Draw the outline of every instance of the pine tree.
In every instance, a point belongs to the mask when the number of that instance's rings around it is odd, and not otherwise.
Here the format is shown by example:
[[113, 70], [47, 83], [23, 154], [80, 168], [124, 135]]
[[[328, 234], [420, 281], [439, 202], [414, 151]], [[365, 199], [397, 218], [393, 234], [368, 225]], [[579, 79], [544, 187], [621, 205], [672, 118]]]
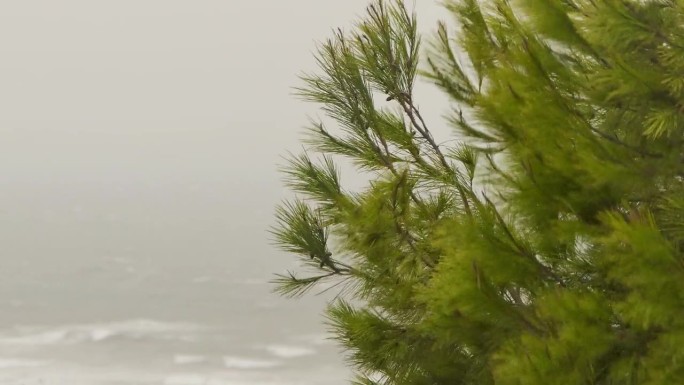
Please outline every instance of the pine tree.
[[[415, 17], [400, 1], [376, 0], [351, 31], [340, 31], [321, 45], [317, 56], [320, 72], [305, 76], [298, 95], [320, 105], [328, 120], [313, 123], [305, 136], [306, 152], [290, 158], [284, 170], [285, 182], [298, 198], [279, 207], [273, 234], [278, 246], [297, 255], [314, 273], [302, 276], [292, 273], [277, 278], [279, 293], [298, 296], [324, 282], [340, 293], [327, 310], [327, 321], [358, 375], [355, 384], [420, 385], [507, 384], [684, 384], [684, 0], [451, 0], [444, 3], [454, 25], [440, 24], [426, 49], [421, 48]], [[452, 108], [448, 120], [458, 144], [439, 145], [429, 127], [437, 119], [422, 116], [413, 92], [418, 75], [442, 89]], [[338, 163], [342, 158], [371, 180], [363, 191], [350, 191], [342, 185]]]

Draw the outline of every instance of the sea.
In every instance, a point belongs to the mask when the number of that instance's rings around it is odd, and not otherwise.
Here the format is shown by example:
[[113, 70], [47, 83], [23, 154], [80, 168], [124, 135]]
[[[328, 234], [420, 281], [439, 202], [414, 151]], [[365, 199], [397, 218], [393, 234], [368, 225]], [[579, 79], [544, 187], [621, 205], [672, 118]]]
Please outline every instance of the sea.
[[267, 228], [272, 219], [271, 209], [257, 210], [269, 196], [256, 203], [244, 204], [238, 189], [227, 186], [213, 190], [180, 183], [175, 185], [156, 183], [149, 188], [125, 189], [115, 183], [66, 183], [63, 190], [55, 183], [44, 189], [33, 180], [23, 184], [16, 180], [0, 192], [0, 290], [0, 385], [335, 385], [348, 383], [350, 372], [345, 368], [342, 351], [328, 333], [322, 311], [333, 295], [313, 293], [300, 299], [285, 299], [273, 293], [273, 274], [297, 268], [296, 258], [278, 253], [269, 243]]
[[262, 275], [238, 277], [223, 273], [206, 271], [201, 274], [186, 274], [170, 271], [151, 265], [145, 266], [124, 258], [108, 258], [73, 271], [28, 274], [23, 270], [21, 279], [2, 274], [2, 324], [0, 328], [0, 384], [33, 385], [124, 385], [140, 384], [179, 385], [247, 385], [342, 384], [348, 375], [341, 364], [339, 350], [321, 325], [321, 301], [311, 300], [297, 303], [276, 298]]

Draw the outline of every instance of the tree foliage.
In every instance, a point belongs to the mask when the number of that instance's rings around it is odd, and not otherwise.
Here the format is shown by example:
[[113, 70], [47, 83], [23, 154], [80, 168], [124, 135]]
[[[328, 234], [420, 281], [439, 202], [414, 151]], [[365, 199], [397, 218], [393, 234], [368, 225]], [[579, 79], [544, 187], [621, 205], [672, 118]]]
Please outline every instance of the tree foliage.
[[[454, 25], [440, 24], [426, 49], [421, 48], [415, 16], [398, 0], [376, 0], [350, 32], [338, 30], [318, 51], [319, 72], [305, 75], [298, 95], [319, 105], [329, 119], [312, 123], [306, 137], [307, 153], [291, 157], [284, 170], [287, 185], [298, 198], [279, 207], [273, 233], [278, 246], [297, 255], [314, 273], [302, 276], [292, 273], [277, 278], [279, 293], [297, 296], [327, 280], [340, 294], [327, 310], [328, 322], [358, 375], [357, 384], [414, 385], [461, 384], [683, 384], [684, 375], [684, 0], [449, 0], [444, 3]], [[452, 108], [448, 120], [457, 141], [445, 146], [436, 142], [414, 94], [414, 84], [421, 75], [443, 91]], [[336, 161], [342, 159], [372, 176], [361, 192], [346, 191]]]

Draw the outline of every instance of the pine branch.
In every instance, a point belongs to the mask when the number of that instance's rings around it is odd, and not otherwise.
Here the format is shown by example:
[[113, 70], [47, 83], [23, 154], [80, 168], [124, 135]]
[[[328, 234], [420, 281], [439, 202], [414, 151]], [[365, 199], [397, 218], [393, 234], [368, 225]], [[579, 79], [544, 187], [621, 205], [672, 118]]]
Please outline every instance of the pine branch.
[[331, 272], [326, 274], [304, 278], [298, 278], [293, 272], [289, 272], [285, 275], [277, 274], [275, 279], [270, 282], [277, 285], [275, 291], [279, 294], [290, 298], [299, 297], [305, 294], [318, 284], [323, 280], [337, 274], [336, 272]]
[[[427, 141], [439, 159], [446, 172], [453, 171], [452, 168], [447, 161], [440, 148], [434, 140], [419, 111], [413, 103], [411, 95], [406, 94], [402, 94], [397, 99], [402, 108], [409, 118], [413, 127], [418, 131], [423, 139]], [[461, 185], [457, 183], [456, 187], [458, 191], [466, 213], [470, 217], [472, 217], [472, 213], [470, 208], [470, 204], [465, 191]]]
[[495, 217], [499, 225], [520, 255], [523, 256], [539, 268], [543, 273], [554, 281], [558, 285], [565, 288], [565, 282], [553, 272], [550, 268], [543, 264], [537, 259], [535, 254], [522, 245], [514, 235], [494, 204], [485, 194], [483, 194], [484, 198]]

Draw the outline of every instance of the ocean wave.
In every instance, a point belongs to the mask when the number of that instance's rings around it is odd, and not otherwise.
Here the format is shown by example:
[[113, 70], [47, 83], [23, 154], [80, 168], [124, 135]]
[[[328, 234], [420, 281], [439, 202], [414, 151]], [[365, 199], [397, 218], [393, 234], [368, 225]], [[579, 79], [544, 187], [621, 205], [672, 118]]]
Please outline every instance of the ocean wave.
[[0, 334], [0, 344], [36, 346], [63, 344], [74, 344], [90, 342], [95, 343], [115, 338], [142, 339], [146, 338], [159, 339], [187, 339], [203, 328], [196, 325], [180, 323], [172, 323], [142, 319], [111, 323], [71, 325], [52, 327], [22, 327], [14, 331]]
[[330, 384], [319, 380], [319, 375], [309, 373], [292, 376], [285, 376], [281, 373], [262, 369], [250, 371], [241, 370], [211, 369], [200, 370], [175, 367], [165, 368], [161, 367], [131, 368], [86, 367], [62, 361], [56, 361], [45, 367], [28, 367], [8, 369], [0, 369], [0, 385], [111, 385], [115, 384], [128, 385], [278, 385]]
[[316, 350], [308, 347], [300, 346], [274, 345], [270, 345], [265, 348], [266, 351], [275, 356], [282, 358], [294, 358], [306, 356], [315, 354]]
[[163, 385], [258, 385], [292, 385], [292, 383], [279, 381], [276, 382], [260, 380], [234, 379], [221, 379], [210, 376], [211, 377], [195, 374], [178, 374], [167, 377], [163, 382]]
[[178, 365], [185, 365], [203, 363], [207, 361], [207, 359], [205, 356], [197, 355], [186, 355], [178, 354], [173, 357], [173, 362]]
[[281, 365], [281, 363], [277, 361], [265, 360], [252, 359], [241, 357], [237, 357], [227, 356], [223, 358], [225, 368], [234, 369], [267, 369], [276, 367]]
[[50, 363], [45, 361], [30, 360], [14, 358], [0, 358], [0, 369], [28, 368], [46, 366]]

